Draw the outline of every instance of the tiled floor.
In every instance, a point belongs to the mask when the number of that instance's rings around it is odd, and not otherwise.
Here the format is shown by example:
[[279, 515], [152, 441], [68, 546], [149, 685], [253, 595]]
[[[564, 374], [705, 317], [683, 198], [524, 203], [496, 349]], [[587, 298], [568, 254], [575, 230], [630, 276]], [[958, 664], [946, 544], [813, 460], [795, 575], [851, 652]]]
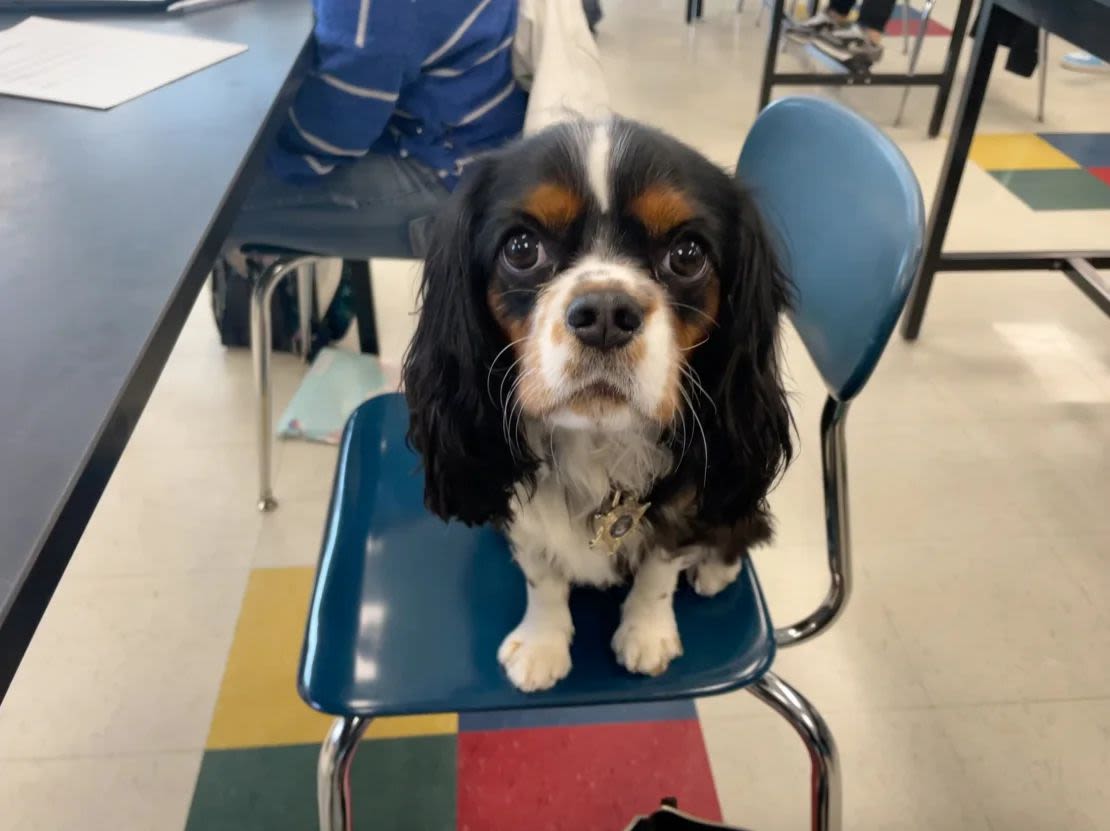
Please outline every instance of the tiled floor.
[[[896, 338], [849, 421], [850, 471], [858, 580], [852, 606], [833, 632], [779, 657], [776, 668], [824, 711], [842, 749], [847, 829], [1090, 831], [1110, 827], [1110, 344], [1108, 321], [1058, 275], [945, 275], [937, 283], [921, 339], [910, 347]], [[219, 348], [204, 300], [198, 304], [0, 712], [0, 828], [27, 831], [188, 831], [312, 829], [314, 748], [327, 723], [301, 706], [292, 687], [302, 621], [335, 452], [294, 442], [278, 448], [279, 511], [263, 518], [253, 510], [252, 393], [248, 357]], [[449, 715], [381, 722], [359, 755], [354, 784], [362, 828], [491, 831], [522, 828], [617, 831], [630, 814], [673, 792], [694, 809], [763, 831], [806, 828], [807, 760], [791, 729], [747, 695], [738, 693], [681, 707], [551, 713], [544, 722]], [[1107, 179], [1110, 81], [1050, 68], [1047, 124], [1035, 122], [1036, 82], [1001, 73], [1001, 59], [981, 124], [982, 139], [959, 196], [949, 243], [961, 249], [1108, 247], [1110, 207], [1039, 205], [1029, 193], [1075, 193], [1068, 185], [1014, 182], [1045, 170]], [[753, 118], [765, 28], [755, 29], [755, 1], [737, 18], [732, 2], [708, 2], [706, 20], [689, 34], [675, 0], [608, 0], [599, 40], [619, 110], [672, 131], [729, 167]], [[822, 386], [793, 336], [787, 348], [803, 451], [773, 498], [780, 540], [756, 559], [772, 610], [780, 623], [809, 610], [823, 592], [821, 507], [816, 438]], [[924, 138], [930, 94], [916, 89], [903, 127], [890, 129], [899, 89], [845, 89], [840, 98], [887, 129], [911, 160], [930, 199], [945, 143]], [[375, 272], [385, 357], [396, 361], [412, 328], [412, 265], [381, 262]], [[287, 400], [304, 369], [284, 355], [276, 361], [277, 399]], [[923, 65], [939, 65], [946, 40], [927, 38]], [[937, 20], [950, 25], [955, 2], [941, 0]], [[893, 69], [905, 60], [892, 42], [885, 59]], [[845, 200], [867, 198], [865, 182]]]
[[1033, 210], [1110, 210], [1110, 133], [1004, 133], [978, 135], [973, 142], [970, 158], [990, 173]]

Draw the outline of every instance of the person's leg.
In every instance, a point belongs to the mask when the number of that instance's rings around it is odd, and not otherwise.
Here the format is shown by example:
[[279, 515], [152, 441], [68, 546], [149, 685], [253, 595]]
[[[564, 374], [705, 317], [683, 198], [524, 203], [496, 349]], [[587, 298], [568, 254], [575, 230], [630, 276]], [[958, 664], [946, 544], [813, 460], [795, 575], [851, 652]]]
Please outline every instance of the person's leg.
[[857, 70], [863, 70], [881, 59], [883, 51], [882, 44], [883, 31], [892, 14], [896, 0], [862, 0], [857, 22], [850, 25], [834, 26], [817, 33], [818, 47], [838, 60], [849, 62]]
[[248, 244], [279, 246], [350, 260], [390, 257], [404, 258], [422, 256], [427, 226], [437, 207], [449, 193], [431, 171], [415, 162], [372, 153], [348, 167], [339, 168], [318, 181], [302, 185], [286, 183], [267, 171], [252, 188], [229, 236], [229, 250]]
[[785, 30], [788, 36], [797, 41], [804, 41], [812, 39], [836, 28], [849, 25], [848, 17], [855, 4], [855, 0], [829, 0], [827, 8], [807, 19], [799, 21], [787, 20], [785, 24]]
[[858, 25], [867, 32], [881, 38], [883, 32], [892, 15], [897, 0], [862, 0], [857, 21]]

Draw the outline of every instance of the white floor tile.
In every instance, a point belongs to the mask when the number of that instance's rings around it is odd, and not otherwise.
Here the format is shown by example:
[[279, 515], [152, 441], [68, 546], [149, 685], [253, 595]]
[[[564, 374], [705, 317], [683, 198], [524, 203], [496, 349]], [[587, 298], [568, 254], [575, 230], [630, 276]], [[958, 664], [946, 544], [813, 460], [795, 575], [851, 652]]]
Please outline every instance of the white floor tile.
[[939, 713], [962, 764], [968, 790], [973, 793], [994, 829], [1020, 829], [1024, 831], [1103, 831], [1110, 816], [1110, 784], [1105, 773], [1110, 769], [1110, 701], [1102, 700], [962, 708]]
[[1050, 541], [1007, 537], [1000, 539], [884, 547], [862, 551], [860, 560], [889, 613], [889, 619], [908, 647], [908, 658], [917, 669], [935, 705], [1073, 698], [1110, 697], [1110, 663], [1096, 656], [1110, 655], [1110, 627], [1104, 598], [1097, 604], [1060, 564]]
[[[936, 714], [930, 711], [837, 713], [827, 719], [839, 747], [844, 785], [844, 828], [856, 831], [938, 831], [987, 831], [991, 828], [965, 788], [962, 765]], [[751, 708], [747, 718], [718, 719], [702, 723], [725, 820], [761, 831], [792, 831], [808, 827], [810, 766], [803, 744], [785, 720], [757, 709], [765, 707], [750, 696]]]
[[4, 827], [24, 831], [157, 831], [183, 828], [200, 764], [201, 752], [148, 754], [72, 759], [0, 761], [0, 808], [4, 815]]
[[0, 709], [0, 759], [34, 759], [139, 752], [195, 750], [202, 749], [246, 582], [246, 570], [225, 570], [137, 577], [77, 576], [63, 580]]

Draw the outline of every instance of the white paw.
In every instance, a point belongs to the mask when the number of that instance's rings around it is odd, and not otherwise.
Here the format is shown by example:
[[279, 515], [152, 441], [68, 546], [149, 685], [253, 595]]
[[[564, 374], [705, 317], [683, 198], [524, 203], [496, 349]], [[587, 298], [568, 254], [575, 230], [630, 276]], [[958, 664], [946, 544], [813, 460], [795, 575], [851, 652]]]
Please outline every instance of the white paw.
[[702, 596], [711, 597], [717, 594], [734, 582], [742, 569], [743, 561], [739, 560], [734, 565], [727, 565], [717, 559], [708, 559], [695, 567], [692, 582], [695, 591]]
[[682, 647], [672, 608], [668, 604], [649, 607], [641, 611], [626, 612], [613, 637], [611, 644], [619, 663], [631, 672], [655, 676], [662, 674], [672, 660], [682, 654]]
[[522, 623], [505, 638], [498, 651], [498, 658], [512, 683], [520, 690], [530, 692], [548, 689], [568, 674], [571, 668], [569, 645], [570, 637], [558, 628], [529, 626]]

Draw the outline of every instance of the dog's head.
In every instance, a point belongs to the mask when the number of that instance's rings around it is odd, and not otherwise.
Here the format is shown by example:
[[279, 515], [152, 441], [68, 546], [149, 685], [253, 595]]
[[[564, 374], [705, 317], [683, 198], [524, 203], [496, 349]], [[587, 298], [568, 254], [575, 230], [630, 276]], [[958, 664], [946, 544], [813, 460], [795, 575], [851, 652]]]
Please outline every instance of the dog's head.
[[411, 412], [410, 440], [424, 458], [427, 506], [437, 514], [471, 523], [507, 518], [514, 486], [531, 478], [538, 462], [520, 432], [525, 419], [563, 428], [602, 431], [654, 428], [674, 449], [675, 466], [661, 486], [693, 488], [700, 518], [729, 524], [759, 504], [790, 454], [790, 421], [778, 372], [778, 319], [788, 301], [788, 286], [751, 196], [698, 153], [655, 130], [624, 120], [558, 126], [476, 162], [438, 218], [424, 272], [422, 314], [405, 363], [405, 386]]

